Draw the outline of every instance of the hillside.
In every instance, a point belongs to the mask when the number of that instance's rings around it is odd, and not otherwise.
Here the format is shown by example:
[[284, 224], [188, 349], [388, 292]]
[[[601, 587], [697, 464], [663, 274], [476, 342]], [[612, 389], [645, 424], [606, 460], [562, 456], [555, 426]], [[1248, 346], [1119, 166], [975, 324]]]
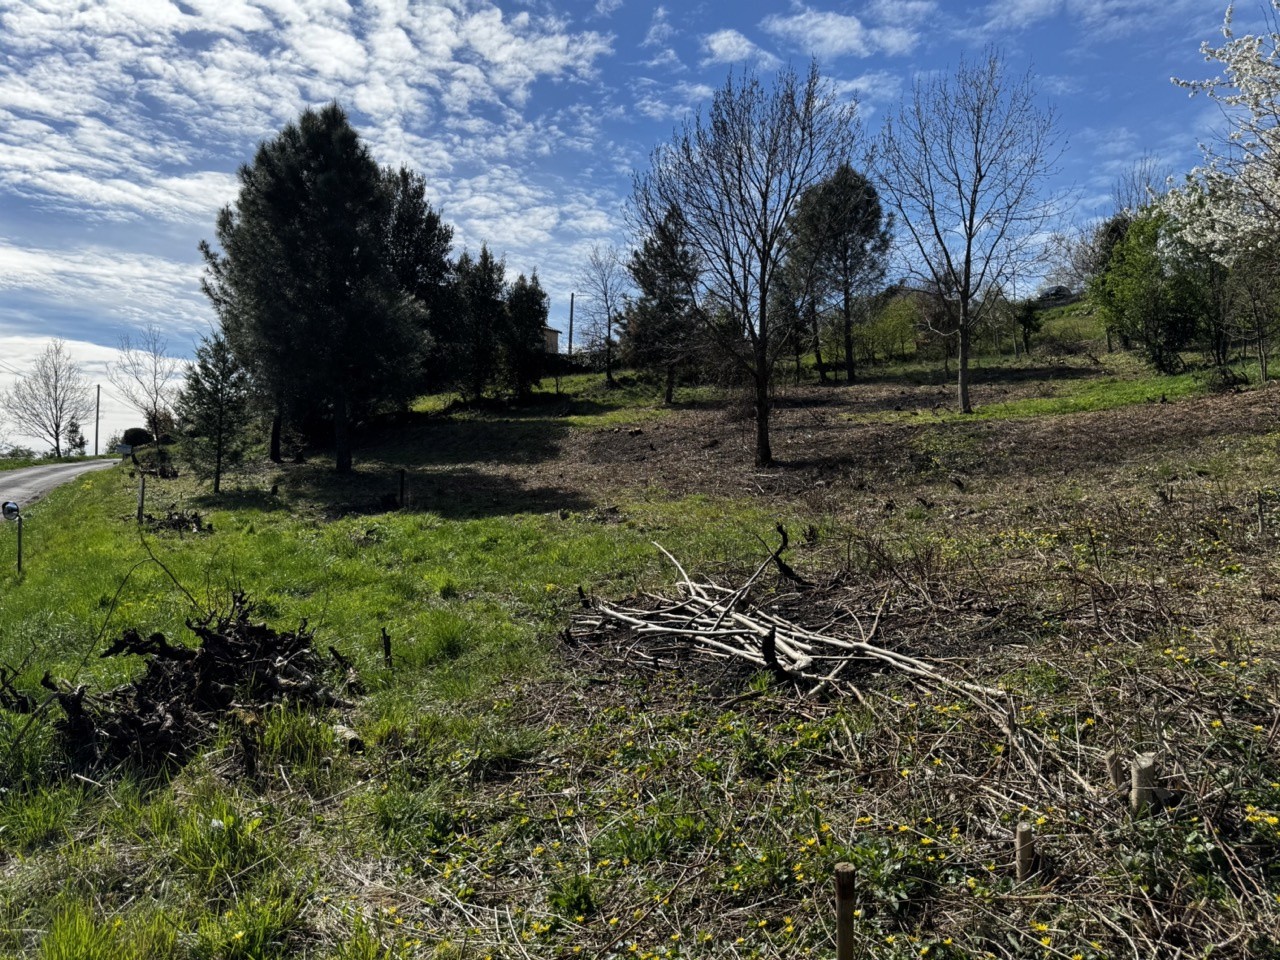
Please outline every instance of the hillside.
[[[429, 402], [356, 451], [356, 475], [338, 480], [322, 462], [255, 468], [217, 500], [185, 478], [148, 483], [152, 513], [197, 511], [212, 530], [136, 529], [136, 482], [120, 468], [51, 495], [27, 517], [25, 578], [0, 575], [0, 658], [7, 709], [0, 711], [0, 953], [46, 957], [833, 957], [833, 865], [856, 865], [856, 933], [863, 955], [879, 957], [1280, 957], [1280, 713], [1277, 448], [1280, 395], [1273, 387], [1210, 396], [1194, 375], [1156, 380], [1112, 357], [988, 365], [977, 373], [974, 418], [951, 414], [951, 385], [896, 370], [848, 387], [783, 387], [774, 418], [776, 468], [751, 467], [753, 428], [746, 402], [689, 390], [669, 410], [641, 383], [605, 393], [583, 377], [523, 408], [471, 412]], [[355, 689], [325, 675], [348, 705], [323, 708], [244, 703], [181, 765], [95, 764], [69, 758], [55, 731], [56, 705], [31, 717], [12, 710], [15, 694], [41, 698], [44, 671], [99, 691], [139, 674], [141, 658], [96, 656], [128, 627], [193, 646], [185, 620], [228, 607], [233, 589], [256, 601], [256, 616], [285, 631], [307, 618], [318, 652], [334, 646], [361, 678]], [[791, 534], [786, 559], [803, 585], [765, 565], [739, 603], [825, 635], [865, 641], [932, 666], [933, 679], [862, 659], [822, 690], [611, 622], [602, 607], [656, 611], [676, 597], [680, 575], [654, 544], [669, 550], [694, 580], [741, 587], [778, 545], [777, 523]], [[1126, 779], [1135, 754], [1157, 755], [1155, 808], [1131, 813]], [[1017, 879], [1012, 838], [1019, 821], [1031, 824], [1037, 849], [1029, 878]], [[1124, 785], [1111, 783], [1108, 752], [1117, 752]], [[0, 556], [12, 555], [12, 530], [2, 530]]]

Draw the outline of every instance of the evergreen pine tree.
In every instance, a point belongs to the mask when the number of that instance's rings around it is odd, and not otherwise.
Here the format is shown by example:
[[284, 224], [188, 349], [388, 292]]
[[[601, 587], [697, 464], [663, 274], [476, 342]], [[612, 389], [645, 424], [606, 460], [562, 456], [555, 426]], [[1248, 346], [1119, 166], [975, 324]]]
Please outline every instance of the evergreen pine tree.
[[509, 390], [517, 397], [525, 397], [542, 375], [546, 356], [544, 331], [549, 313], [548, 298], [541, 286], [535, 269], [530, 279], [520, 274], [512, 285], [507, 295], [506, 324], [503, 339], [503, 376]]
[[212, 479], [214, 494], [219, 493], [222, 474], [226, 468], [240, 462], [248, 444], [247, 422], [249, 416], [250, 386], [247, 372], [236, 360], [223, 336], [215, 332], [211, 337], [203, 338], [196, 350], [195, 362], [188, 369], [185, 383], [176, 405], [179, 420], [181, 452], [199, 477]]

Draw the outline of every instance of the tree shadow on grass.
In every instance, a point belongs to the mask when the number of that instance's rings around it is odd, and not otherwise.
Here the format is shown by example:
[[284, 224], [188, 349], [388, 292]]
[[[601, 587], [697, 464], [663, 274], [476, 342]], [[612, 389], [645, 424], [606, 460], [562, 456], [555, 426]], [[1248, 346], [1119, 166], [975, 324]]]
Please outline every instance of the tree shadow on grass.
[[596, 504], [579, 492], [551, 486], [531, 486], [510, 475], [492, 474], [469, 468], [430, 470], [403, 468], [404, 504], [401, 500], [401, 468], [382, 464], [357, 468], [353, 473], [342, 477], [326, 467], [306, 465], [289, 468], [281, 491], [290, 496], [320, 504], [328, 518], [396, 512], [429, 513], [451, 520], [589, 510]]
[[[1051, 363], [1032, 366], [974, 366], [970, 368], [970, 383], [974, 386], [1016, 384], [1035, 381], [1074, 380], [1099, 378], [1109, 374], [1102, 366]], [[860, 372], [852, 385], [856, 387], [860, 383], [868, 385], [914, 387], [954, 387], [957, 374], [954, 364], [947, 373], [942, 368], [906, 371], [880, 370], [868, 368]], [[838, 386], [847, 386], [843, 381]]]
[[289, 509], [289, 504], [282, 498], [266, 490], [254, 489], [225, 489], [217, 495], [209, 491], [190, 498], [190, 505], [205, 511], [212, 509], [267, 512]]
[[418, 414], [404, 415], [393, 424], [383, 424], [357, 447], [354, 454], [356, 462], [373, 460], [401, 465], [408, 468], [457, 465], [467, 463], [534, 464], [557, 458], [570, 425], [544, 413], [531, 416], [475, 417], [459, 418]]

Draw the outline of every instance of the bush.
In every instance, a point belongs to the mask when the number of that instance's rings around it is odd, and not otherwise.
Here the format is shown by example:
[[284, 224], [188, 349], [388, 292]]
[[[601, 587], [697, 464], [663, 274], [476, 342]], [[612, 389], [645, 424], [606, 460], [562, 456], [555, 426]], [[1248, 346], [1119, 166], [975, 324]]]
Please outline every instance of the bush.
[[1231, 392], [1248, 384], [1248, 378], [1240, 372], [1227, 366], [1219, 366], [1210, 371], [1207, 375], [1205, 381], [1206, 389], [1212, 393], [1224, 393]]
[[121, 438], [121, 442], [132, 447], [142, 446], [151, 443], [154, 439], [151, 433], [144, 428], [138, 427], [134, 427], [125, 430]]

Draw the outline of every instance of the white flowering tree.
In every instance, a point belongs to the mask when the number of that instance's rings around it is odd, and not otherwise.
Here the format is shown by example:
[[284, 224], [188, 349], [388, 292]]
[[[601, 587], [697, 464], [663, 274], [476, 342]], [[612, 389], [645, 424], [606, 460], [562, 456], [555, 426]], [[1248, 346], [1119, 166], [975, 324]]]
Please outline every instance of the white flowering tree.
[[1184, 237], [1229, 266], [1242, 251], [1275, 246], [1280, 234], [1280, 0], [1270, 0], [1272, 29], [1268, 33], [1236, 35], [1232, 27], [1234, 3], [1226, 8], [1220, 46], [1206, 41], [1200, 48], [1207, 61], [1220, 63], [1222, 74], [1206, 80], [1173, 79], [1193, 94], [1205, 95], [1222, 106], [1228, 126], [1219, 142], [1201, 145], [1207, 162], [1193, 171], [1183, 186], [1170, 191], [1164, 202], [1167, 212], [1179, 222]]

